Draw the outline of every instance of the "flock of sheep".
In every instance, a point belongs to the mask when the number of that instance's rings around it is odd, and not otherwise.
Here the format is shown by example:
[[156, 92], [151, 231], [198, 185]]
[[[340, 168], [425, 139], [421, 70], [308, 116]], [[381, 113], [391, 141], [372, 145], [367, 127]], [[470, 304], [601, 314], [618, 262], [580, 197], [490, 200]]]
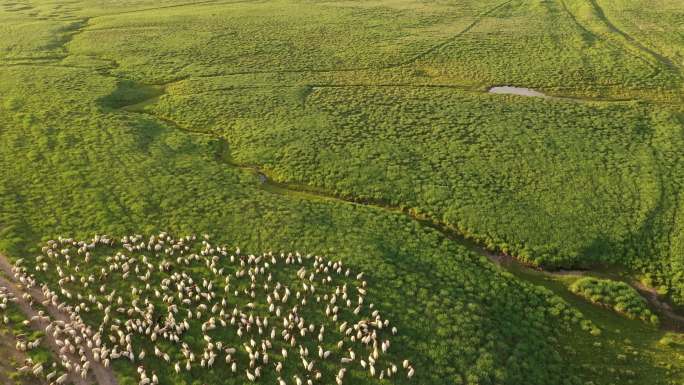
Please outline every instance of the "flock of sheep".
[[[167, 365], [167, 375], [210, 369], [224, 377], [239, 376], [250, 382], [274, 381], [278, 385], [301, 384], [358, 382], [362, 375], [380, 379], [400, 376], [411, 379], [416, 371], [408, 360], [397, 359], [390, 338], [399, 332], [367, 298], [368, 287], [362, 273], [354, 274], [339, 261], [330, 261], [320, 257], [284, 254], [245, 255], [210, 243], [208, 235], [201, 239], [191, 236], [175, 239], [165, 233], [145, 238], [136, 234], [118, 240], [105, 236], [96, 236], [87, 242], [64, 238], [48, 241], [30, 269], [19, 260], [13, 270], [16, 279], [29, 288], [40, 288], [47, 304], [69, 315], [67, 319], [49, 321], [44, 331], [52, 335], [60, 347], [60, 365], [75, 378], [86, 378], [92, 365], [110, 367], [112, 360], [128, 360], [136, 366], [139, 385], [159, 384], [161, 374], [150, 369]], [[37, 278], [47, 276], [58, 285], [53, 287]], [[53, 382], [59, 385], [68, 379], [65, 373]]]
[[[36, 363], [28, 356], [18, 369], [19, 373], [25, 374], [29, 373], [36, 377], [44, 377], [49, 382], [53, 384], [62, 384], [67, 380], [68, 376], [64, 371], [57, 368], [57, 362], [53, 363], [46, 371], [46, 366], [41, 362]], [[27, 336], [21, 335], [17, 340], [15, 346], [16, 350], [23, 353], [38, 348], [41, 344], [43, 338], [37, 338], [33, 340], [29, 340]], [[18, 301], [14, 294], [4, 286], [0, 286], [0, 313], [4, 312], [11, 306]], [[11, 321], [5, 313], [0, 319], [0, 324], [9, 325]], [[41, 310], [36, 317], [42, 317], [45, 315]], [[25, 326], [31, 322], [24, 320]]]

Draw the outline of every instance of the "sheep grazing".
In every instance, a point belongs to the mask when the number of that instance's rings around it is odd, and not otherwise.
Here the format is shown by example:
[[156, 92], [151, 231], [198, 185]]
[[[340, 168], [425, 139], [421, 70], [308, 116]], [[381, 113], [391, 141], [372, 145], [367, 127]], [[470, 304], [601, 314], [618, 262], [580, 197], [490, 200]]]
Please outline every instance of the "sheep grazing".
[[[280, 384], [344, 383], [346, 370], [362, 369], [371, 377], [383, 378], [397, 373], [398, 351], [390, 341], [399, 331], [368, 299], [372, 291], [363, 273], [353, 273], [343, 262], [297, 253], [244, 254], [240, 249], [212, 244], [209, 236], [187, 236], [176, 239], [165, 232], [150, 236], [130, 235], [117, 240], [105, 235], [97, 235], [90, 240], [80, 241], [62, 237], [47, 242], [32, 268], [26, 260], [15, 265], [15, 274], [22, 283], [41, 288], [48, 303], [69, 314], [69, 321], [51, 321], [45, 331], [54, 336], [63, 352], [62, 366], [69, 372], [86, 375], [93, 360], [108, 368], [111, 361], [124, 359], [138, 365], [139, 385], [158, 384], [160, 380], [156, 373], [149, 375], [144, 367], [149, 359], [168, 364], [168, 369], [180, 374], [198, 368], [211, 371], [223, 371], [255, 383], [269, 370]], [[51, 276], [50, 283], [38, 282], [30, 269]], [[405, 377], [412, 378], [415, 372], [408, 360], [404, 360]], [[138, 344], [143, 341], [151, 347], [148, 355]], [[69, 375], [63, 373], [54, 383], [63, 383]], [[278, 376], [288, 372], [292, 381]], [[4, 302], [0, 288], [0, 309]], [[42, 374], [42, 366], [32, 368]], [[98, 320], [88, 325], [84, 320]]]
[[[53, 384], [52, 380], [58, 376], [63, 377], [60, 370], [52, 370], [47, 374], [45, 363], [35, 362], [29, 356], [17, 369], [18, 372], [27, 375], [31, 375], [38, 378], [44, 378], [46, 382]], [[50, 318], [42, 310], [31, 316], [20, 323], [25, 326], [31, 326], [37, 329], [42, 329], [47, 323], [46, 333], [50, 332], [52, 325]], [[18, 298], [13, 294], [13, 290], [20, 290], [16, 288], [10, 289], [0, 285], [0, 315], [3, 311], [7, 311], [14, 304], [19, 302]], [[39, 347], [43, 341], [43, 337], [32, 340], [27, 339], [27, 335], [19, 334], [14, 348], [20, 352], [27, 352]], [[24, 261], [19, 260], [13, 270], [13, 275], [16, 275], [17, 281], [22, 282], [22, 285], [34, 285], [34, 281], [28, 277], [18, 274], [22, 270], [18, 268]], [[10, 318], [6, 315], [2, 315], [1, 321], [8, 326], [10, 323]], [[30, 306], [32, 298], [22, 295], [21, 298], [26, 299]], [[50, 369], [55, 369], [57, 364], [53, 362], [53, 367]]]

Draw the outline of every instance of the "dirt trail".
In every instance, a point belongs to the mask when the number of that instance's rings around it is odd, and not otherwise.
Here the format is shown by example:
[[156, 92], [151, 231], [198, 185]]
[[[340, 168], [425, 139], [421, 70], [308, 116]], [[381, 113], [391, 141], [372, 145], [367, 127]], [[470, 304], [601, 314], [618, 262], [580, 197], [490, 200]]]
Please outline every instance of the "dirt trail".
[[[31, 297], [32, 302], [43, 303], [47, 300], [39, 288], [35, 287], [27, 289], [21, 285], [14, 282], [14, 275], [12, 271], [12, 266], [9, 261], [5, 256], [0, 254], [0, 271], [4, 273], [7, 278], [0, 275], [0, 286], [6, 287], [17, 299], [17, 304], [21, 310], [29, 319], [39, 315], [37, 311], [31, 307], [30, 302], [23, 298], [23, 293], [28, 293]], [[93, 383], [93, 381], [99, 385], [118, 385], [118, 382], [112, 370], [104, 367], [101, 363], [95, 361], [93, 356], [89, 349], [84, 349], [87, 357], [90, 362], [91, 370], [90, 374], [85, 380], [71, 372], [70, 377], [75, 384], [82, 385], [88, 385]], [[45, 307], [53, 320], [62, 321], [69, 324], [71, 320], [68, 314], [59, 310], [54, 306], [49, 304]], [[55, 355], [55, 358], [59, 357], [59, 347], [56, 343], [54, 338], [50, 333], [46, 333], [45, 340]], [[36, 329], [44, 332], [49, 322], [46, 320], [31, 321], [31, 325]], [[79, 360], [75, 357], [71, 357], [76, 361]]]
[[649, 287], [638, 281], [635, 280], [630, 282], [633, 287], [654, 307], [658, 309], [664, 316], [662, 321], [666, 323], [664, 326], [669, 329], [675, 330], [679, 332], [684, 332], [684, 316], [677, 314], [668, 303], [665, 302], [660, 299], [656, 289]]
[[[17, 365], [21, 366], [27, 358], [27, 355], [19, 351], [15, 347], [15, 345], [18, 340], [14, 334], [10, 332], [4, 334], [0, 334], [0, 384], [10, 384], [14, 383], [12, 379], [8, 377], [17, 370]], [[22, 379], [24, 385], [47, 385], [45, 378], [34, 377], [30, 378], [26, 377]]]
[[[35, 310], [27, 300], [23, 298], [24, 291], [18, 286], [3, 276], [0, 276], [0, 286], [5, 287], [16, 299], [15, 303], [26, 317], [27, 319], [31, 319], [34, 317], [39, 317], [38, 311]], [[52, 351], [54, 360], [59, 360], [60, 353], [60, 349], [51, 333], [45, 333], [42, 343]], [[49, 323], [50, 322], [43, 318], [38, 318], [30, 322], [30, 326], [35, 330], [44, 332]], [[78, 385], [87, 385], [92, 383], [92, 379], [88, 380], [84, 379], [72, 372], [69, 372], [69, 381]], [[71, 360], [77, 360], [76, 356], [71, 356]]]

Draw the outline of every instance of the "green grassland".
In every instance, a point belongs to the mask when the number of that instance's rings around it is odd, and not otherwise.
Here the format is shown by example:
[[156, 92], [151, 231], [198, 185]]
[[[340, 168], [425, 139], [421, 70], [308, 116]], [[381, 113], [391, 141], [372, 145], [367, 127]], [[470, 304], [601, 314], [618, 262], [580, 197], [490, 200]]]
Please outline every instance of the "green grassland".
[[[33, 261], [42, 241], [62, 235], [85, 238], [99, 232], [119, 236], [132, 233], [212, 234], [215, 241], [255, 253], [289, 251], [324, 255], [366, 273], [375, 305], [403, 331], [394, 342], [415, 365], [417, 384], [677, 384], [684, 380], [684, 346], [679, 335], [638, 320], [625, 319], [570, 292], [570, 279], [496, 267], [480, 248], [511, 254], [529, 264], [550, 268], [616, 267], [654, 287], [671, 303], [684, 306], [684, 206], [680, 202], [684, 172], [684, 110], [682, 106], [682, 5], [668, 0], [424, 1], [404, 0], [352, 1], [69, 1], [0, 1], [0, 249], [9, 256]], [[150, 359], [162, 377], [175, 385], [224, 381], [223, 367], [176, 377], [171, 366]], [[486, 94], [488, 86], [511, 85], [534, 88], [560, 99]], [[114, 363], [122, 384], [133, 381], [135, 365], [120, 360]], [[391, 383], [360, 376], [357, 383]], [[252, 169], [258, 169], [270, 180], [266, 184]]]
[[[34, 160], [3, 181], [4, 191], [11, 191], [21, 211], [7, 206], [10, 215], [4, 217], [3, 234], [15, 256], [23, 250], [37, 251], [30, 238], [19, 234], [32, 234], [36, 240], [49, 230], [86, 236], [90, 228], [98, 227], [107, 232], [124, 234], [136, 228], [164, 227], [185, 231], [218, 232], [224, 241], [248, 250], [288, 250], [335, 255], [349, 265], [368, 273], [370, 282], [379, 281], [377, 296], [386, 298], [382, 308], [406, 333], [421, 354], [409, 354], [419, 367], [432, 368], [415, 376], [421, 383], [440, 383], [445, 378], [463, 382], [467, 376], [485, 381], [540, 381], [565, 377], [557, 348], [548, 338], [560, 332], [557, 322], [572, 322], [573, 315], [564, 321], [565, 305], [542, 290], [501, 274], [487, 261], [403, 216], [355, 205], [298, 199], [261, 190], [254, 175], [232, 168], [215, 159], [216, 140], [171, 129], [158, 122], [121, 113], [86, 112], [90, 94], [99, 88], [104, 96], [116, 87], [114, 81], [101, 77], [83, 77], [81, 70], [64, 69], [39, 77], [15, 70], [2, 85], [16, 84], [15, 95], [24, 87], [42, 83], [50, 85], [44, 90], [63, 97], [71, 93], [70, 103], [62, 99], [56, 107], [43, 95], [23, 95], [24, 106], [45, 112], [46, 124], [34, 124], [29, 129], [61, 132], [53, 137], [36, 133], [48, 141], [27, 146], [25, 155]], [[24, 129], [21, 120], [3, 122], [5, 137], [19, 150]], [[13, 156], [3, 154], [3, 167], [11, 167]], [[78, 126], [63, 123], [68, 116], [81, 122]], [[505, 360], [513, 357], [521, 364], [507, 364]], [[64, 186], [51, 193], [51, 183]], [[416, 322], [419, 317], [428, 317], [431, 322]], [[530, 320], [518, 322], [514, 313]], [[67, 172], [54, 173], [54, 166]], [[530, 340], [528, 335], [540, 333], [538, 337]], [[528, 303], [527, 293], [536, 300]], [[551, 362], [536, 366], [538, 360]], [[502, 371], [522, 364], [519, 369]], [[493, 284], [502, 288], [483, 288]], [[482, 352], [480, 346], [492, 346]], [[487, 327], [490, 322], [501, 325]]]
[[[663, 111], [661, 107], [638, 102], [597, 102], [543, 101], [483, 94], [442, 87], [386, 86], [329, 86], [268, 88], [244, 86], [240, 76], [232, 88], [222, 79], [222, 91], [202, 90], [196, 81], [185, 81], [172, 85], [158, 103], [144, 107], [188, 130], [214, 133], [224, 136], [231, 145], [231, 155], [237, 163], [258, 165], [278, 181], [306, 185], [356, 200], [379, 201], [416, 210], [451, 226], [491, 247], [544, 266], [587, 266], [600, 263], [621, 264], [656, 278], [658, 283], [671, 288], [673, 298], [681, 298], [677, 272], [663, 256], [680, 253], [671, 239], [677, 236], [678, 207], [682, 154], [677, 150], [683, 143], [682, 125], [676, 112]], [[194, 108], [198, 105], [207, 106], [210, 112]]]

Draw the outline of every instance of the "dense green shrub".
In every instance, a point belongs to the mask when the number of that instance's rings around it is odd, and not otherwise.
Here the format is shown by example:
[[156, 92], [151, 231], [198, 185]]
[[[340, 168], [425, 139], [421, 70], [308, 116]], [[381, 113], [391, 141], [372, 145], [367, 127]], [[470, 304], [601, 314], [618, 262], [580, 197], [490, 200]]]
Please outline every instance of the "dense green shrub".
[[645, 299], [633, 288], [626, 283], [611, 280], [588, 277], [577, 279], [570, 287], [571, 291], [585, 298], [594, 303], [608, 307], [630, 318], [638, 319], [658, 325], [659, 321], [658, 317], [651, 312]]

